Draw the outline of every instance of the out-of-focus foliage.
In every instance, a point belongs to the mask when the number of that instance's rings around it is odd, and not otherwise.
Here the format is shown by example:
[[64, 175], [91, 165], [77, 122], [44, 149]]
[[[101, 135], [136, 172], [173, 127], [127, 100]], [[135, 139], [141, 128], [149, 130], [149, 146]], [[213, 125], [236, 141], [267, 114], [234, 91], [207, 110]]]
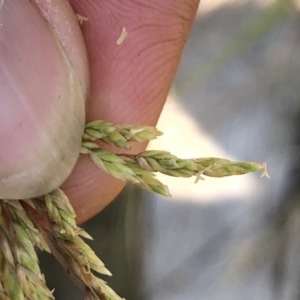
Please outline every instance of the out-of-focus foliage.
[[[98, 248], [98, 253], [114, 276], [109, 280], [109, 284], [120, 294], [130, 300], [240, 300], [295, 300], [299, 298], [300, 263], [300, 250], [299, 169], [300, 55], [300, 6], [298, 1], [284, 0], [222, 0], [216, 1], [202, 0], [197, 18], [183, 56], [174, 84], [172, 94], [175, 99], [167, 104], [160, 124], [166, 124], [166, 128], [158, 128], [171, 136], [168, 150], [174, 151], [180, 148], [182, 141], [175, 135], [182, 130], [184, 138], [191, 140], [191, 148], [195, 142], [195, 136], [188, 137], [190, 130], [184, 122], [173, 121], [167, 110], [176, 107], [176, 111], [186, 116], [195, 123], [204, 148], [205, 136], [231, 158], [240, 160], [267, 161], [269, 166], [270, 180], [249, 177], [242, 189], [238, 183], [231, 188], [236, 193], [216, 193], [218, 181], [214, 182], [209, 181], [211, 194], [200, 192], [205, 183], [200, 182], [194, 187], [187, 186], [184, 181], [176, 180], [174, 185], [182, 189], [182, 193], [169, 200], [138, 191], [130, 186], [102, 213], [86, 224], [86, 229], [94, 237], [93, 248]], [[56, 287], [55, 293], [58, 300], [70, 299], [79, 300], [83, 297], [48, 257], [42, 258], [50, 264], [47, 276], [48, 283]]]

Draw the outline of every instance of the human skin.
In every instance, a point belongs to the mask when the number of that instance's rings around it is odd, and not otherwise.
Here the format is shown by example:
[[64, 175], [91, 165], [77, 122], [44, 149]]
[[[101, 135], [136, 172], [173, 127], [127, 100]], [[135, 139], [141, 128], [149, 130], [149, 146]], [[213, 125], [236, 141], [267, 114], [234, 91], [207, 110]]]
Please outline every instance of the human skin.
[[[68, 9], [69, 3], [75, 12], [89, 19], [82, 24], [81, 28], [88, 56], [90, 86], [87, 101], [87, 121], [100, 119], [119, 124], [132, 124], [155, 125], [160, 114], [178, 66], [180, 58], [198, 7], [199, 0], [109, 0], [72, 0], [68, 1], [60, 0], [52, 0], [57, 6], [54, 23], [58, 31], [63, 30], [65, 19], [71, 17]], [[112, 201], [124, 187], [125, 183], [113, 178], [95, 167], [88, 157], [80, 157], [71, 175], [62, 187], [70, 199], [77, 215], [77, 223], [82, 223], [100, 211]], [[78, 59], [75, 68], [82, 75], [79, 75], [81, 82], [87, 82], [85, 71]], [[126, 28], [128, 35], [125, 40], [120, 46], [116, 46], [116, 41], [120, 35], [122, 27]], [[139, 152], [145, 149], [146, 144], [135, 144], [130, 152]], [[74, 55], [74, 46], [77, 47], [75, 40], [75, 45], [66, 50], [67, 54]], [[35, 1], [30, 2], [42, 3], [47, 1]]]
[[[82, 29], [89, 57], [91, 76], [91, 91], [87, 120], [103, 119], [114, 123], [155, 125], [161, 112], [180, 60], [181, 55], [197, 10], [199, 0], [152, 0], [144, 1], [116, 0], [106, 1], [90, 0], [86, 1], [72, 0], [70, 2], [75, 11], [89, 19], [84, 25]], [[64, 189], [69, 196], [75, 208], [80, 222], [87, 219], [102, 209], [115, 198], [125, 184], [100, 171], [92, 164], [88, 158], [84, 157], [80, 159], [71, 176], [64, 185]], [[129, 36], [115, 53], [112, 48], [116, 45], [110, 42], [120, 35], [121, 27], [126, 27]], [[146, 144], [133, 146], [132, 152], [138, 152], [144, 150]]]

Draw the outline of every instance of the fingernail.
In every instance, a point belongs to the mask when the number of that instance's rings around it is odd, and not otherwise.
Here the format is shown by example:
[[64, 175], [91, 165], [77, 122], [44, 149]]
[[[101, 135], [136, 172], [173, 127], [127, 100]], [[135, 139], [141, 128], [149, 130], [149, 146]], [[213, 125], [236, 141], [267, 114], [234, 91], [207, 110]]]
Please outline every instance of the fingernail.
[[4, 2], [0, 10], [0, 199], [24, 199], [40, 196], [51, 191], [61, 185], [71, 172], [78, 158], [85, 119], [85, 113], [84, 100], [86, 87], [82, 87], [78, 75], [74, 70], [56, 33], [31, 2], [20, 0], [10, 0]]

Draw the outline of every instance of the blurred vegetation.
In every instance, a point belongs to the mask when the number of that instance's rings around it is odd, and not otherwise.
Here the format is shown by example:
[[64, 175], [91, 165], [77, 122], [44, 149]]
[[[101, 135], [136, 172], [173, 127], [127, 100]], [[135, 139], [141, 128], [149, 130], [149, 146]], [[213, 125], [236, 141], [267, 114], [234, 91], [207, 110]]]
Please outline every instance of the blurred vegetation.
[[[113, 275], [110, 279], [105, 278], [113, 289], [129, 300], [142, 300], [139, 295], [143, 294], [144, 274], [144, 249], [152, 224], [149, 220], [152, 216], [151, 205], [139, 188], [128, 186], [117, 198], [112, 204], [92, 220], [86, 223], [84, 227], [95, 239], [91, 244]], [[209, 28], [225, 10], [232, 26], [227, 28], [232, 31], [220, 48], [212, 49], [212, 54], [204, 53], [203, 57], [189, 63], [189, 57], [184, 58], [183, 64], [186, 60], [187, 67], [182, 65], [175, 82], [174, 88], [179, 95], [194, 95], [198, 93], [197, 87], [205, 85], [210, 78], [214, 76], [233, 61], [256, 47], [260, 47], [262, 42], [287, 19], [299, 18], [299, 5], [296, 0], [279, 0], [268, 6], [257, 6], [248, 1], [243, 4], [221, 5], [220, 9], [211, 11], [196, 20], [195, 27], [198, 31], [192, 33], [191, 39], [199, 39], [198, 46], [202, 48], [202, 32], [209, 33], [217, 28]], [[299, 132], [300, 124], [294, 123], [292, 154], [288, 159], [290, 163], [289, 168], [288, 179], [285, 184], [285, 188], [280, 191], [279, 200], [265, 203], [260, 215], [261, 219], [255, 219], [260, 225], [262, 232], [266, 229], [275, 230], [276, 242], [272, 244], [264, 243], [259, 242], [256, 246], [261, 248], [262, 256], [269, 251], [273, 253], [268, 263], [271, 263], [270, 282], [273, 282], [274, 293], [271, 299], [280, 299], [295, 300], [300, 299], [299, 281], [300, 277], [300, 240], [297, 236], [300, 228], [299, 185], [300, 181], [299, 156], [300, 137]], [[71, 299], [76, 300], [83, 299], [83, 294], [68, 279], [61, 268], [50, 256], [42, 254], [42, 264], [48, 265], [46, 275], [48, 284], [56, 289], [55, 294], [57, 300]], [[292, 74], [285, 73], [285, 78], [280, 78], [279, 85], [290, 75], [296, 83], [292, 91], [298, 91], [295, 102], [299, 101], [299, 73], [300, 69], [290, 64]], [[277, 97], [281, 97], [281, 88], [276, 81]], [[290, 103], [288, 98], [284, 98], [281, 104], [283, 111], [285, 103]], [[270, 74], [270, 78], [275, 80], [278, 74]], [[234, 125], [234, 116], [232, 113], [227, 119], [231, 118]], [[270, 247], [276, 247], [275, 251], [271, 251]], [[240, 14], [241, 20], [234, 17]], [[300, 32], [294, 25], [293, 30]], [[216, 21], [217, 26], [223, 25]], [[282, 70], [277, 70], [280, 75]], [[247, 20], [242, 19], [245, 15]]]

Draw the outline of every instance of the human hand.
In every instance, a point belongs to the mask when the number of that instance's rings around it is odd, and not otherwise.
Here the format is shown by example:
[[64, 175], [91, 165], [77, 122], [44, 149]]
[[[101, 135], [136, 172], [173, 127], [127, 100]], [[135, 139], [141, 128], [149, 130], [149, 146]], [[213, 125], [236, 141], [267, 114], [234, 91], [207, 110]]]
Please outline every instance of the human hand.
[[[64, 39], [65, 50], [80, 80], [83, 94], [87, 95], [90, 79], [90, 91], [87, 103], [87, 120], [103, 119], [113, 123], [154, 125], [158, 119], [174, 76], [199, 3], [199, 0], [151, 0], [147, 1], [121, 0], [102, 1], [98, 0], [69, 0], [75, 12], [88, 19], [81, 27], [88, 55], [90, 75], [88, 75], [85, 63], [85, 55], [81, 39], [78, 35], [78, 29], [74, 22], [74, 14], [65, 0], [39, 1], [34, 2], [54, 28], [59, 37]], [[124, 182], [119, 181], [97, 169], [87, 157], [80, 157], [71, 175], [63, 185], [64, 190], [70, 198], [78, 217], [78, 222], [83, 222], [105, 207], [123, 188]], [[41, 86], [30, 87], [39, 90], [37, 94], [43, 97], [38, 105], [42, 109], [52, 95], [52, 90], [56, 91], [58, 83], [56, 74], [51, 68], [58, 58], [45, 46], [48, 42], [45, 37], [37, 37], [42, 40], [33, 50], [40, 46], [43, 47], [42, 60], [48, 60], [47, 70], [41, 70], [38, 65], [29, 71], [25, 70], [22, 76], [31, 75], [41, 79]], [[21, 157], [24, 153], [16, 150], [21, 148], [26, 150], [23, 143], [30, 140], [30, 127], [13, 131], [13, 137], [8, 131], [7, 118], [4, 114], [5, 108], [0, 113], [0, 141], [7, 141], [10, 134], [9, 147], [2, 144], [0, 148], [0, 163], [7, 160], [9, 154], [11, 160], [15, 159], [16, 153]], [[28, 5], [32, 5], [23, 0], [11, 0], [5, 11], [5, 1], [2, 10], [6, 12], [6, 17], [0, 14], [0, 18], [3, 28], [10, 22], [18, 22], [21, 26], [23, 21], [13, 19], [15, 6], [21, 6], [25, 14], [19, 13], [26, 19], [26, 24], [32, 31], [32, 35], [18, 37], [23, 39], [23, 43], [30, 43], [30, 40], [41, 33], [36, 29], [38, 24], [28, 24], [25, 13]], [[128, 35], [122, 44], [117, 47], [116, 42], [121, 33], [122, 27], [126, 28]], [[22, 114], [26, 114], [26, 108], [36, 105], [28, 102], [33, 100], [28, 96], [22, 103]], [[21, 53], [34, 65], [36, 56], [29, 52]], [[7, 97], [1, 97], [1, 107], [8, 107], [11, 100]], [[142, 151], [146, 145], [135, 145], [131, 151], [136, 153]], [[0, 181], [7, 171], [4, 166], [0, 171]], [[31, 119], [38, 118], [35, 114], [42, 111], [34, 110], [34, 115], [30, 115]], [[9, 74], [20, 77], [17, 73], [8, 71], [5, 75]], [[14, 39], [5, 42], [14, 44]], [[5, 58], [2, 54], [0, 48], [1, 60]], [[32, 93], [22, 89], [22, 93]], [[7, 65], [1, 69], [7, 71]], [[15, 67], [13, 63], [8, 67]], [[65, 74], [61, 70], [62, 78]], [[35, 74], [36, 68], [39, 73]]]

